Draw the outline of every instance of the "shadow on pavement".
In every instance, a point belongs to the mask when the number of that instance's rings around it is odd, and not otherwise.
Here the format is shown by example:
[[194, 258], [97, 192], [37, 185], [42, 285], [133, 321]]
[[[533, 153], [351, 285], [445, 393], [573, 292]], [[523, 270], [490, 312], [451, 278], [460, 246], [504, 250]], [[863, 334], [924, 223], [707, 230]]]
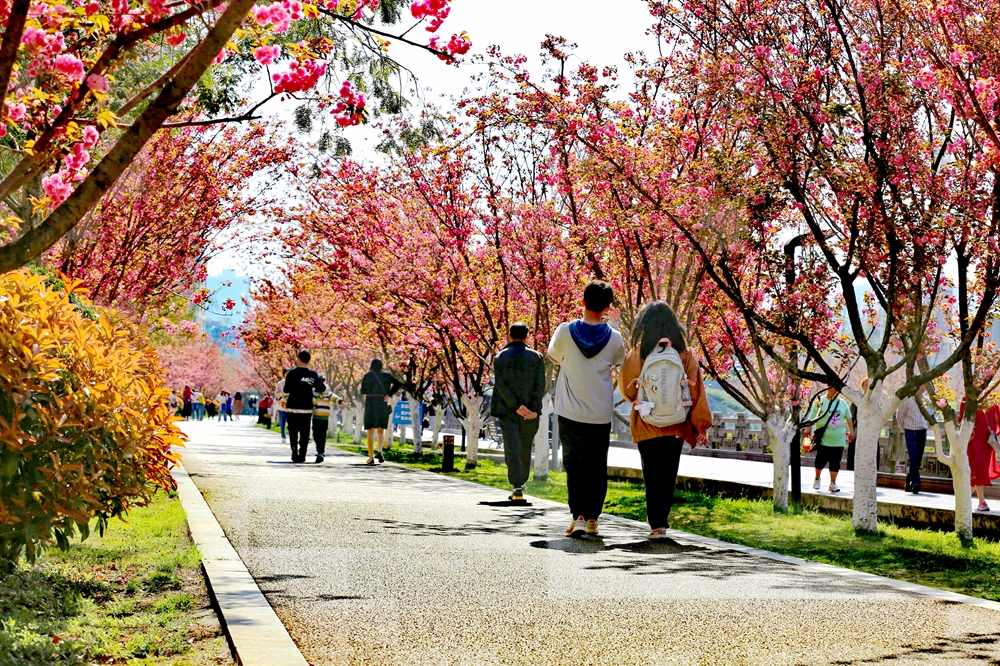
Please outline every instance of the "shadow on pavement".
[[484, 506], [501, 507], [529, 507], [533, 505], [525, 500], [504, 500], [500, 501], [481, 501], [477, 504]]
[[938, 663], [946, 661], [963, 661], [969, 660], [992, 666], [1000, 666], [1000, 650], [996, 649], [1000, 641], [1000, 633], [982, 634], [970, 633], [962, 636], [950, 638], [938, 637], [931, 645], [919, 646], [905, 645], [898, 651], [871, 659], [834, 661], [830, 663], [837, 666], [847, 666], [882, 663], [886, 661], [905, 660], [905, 663]]

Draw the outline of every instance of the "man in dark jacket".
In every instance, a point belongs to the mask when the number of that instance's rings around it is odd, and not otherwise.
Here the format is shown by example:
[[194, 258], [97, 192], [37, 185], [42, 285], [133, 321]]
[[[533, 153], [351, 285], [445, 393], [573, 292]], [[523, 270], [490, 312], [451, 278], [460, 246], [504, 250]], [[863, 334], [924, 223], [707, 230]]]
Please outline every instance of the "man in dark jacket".
[[544, 356], [526, 346], [525, 341], [530, 330], [524, 323], [514, 323], [509, 330], [510, 342], [496, 357], [494, 364], [494, 389], [491, 405], [491, 414], [496, 417], [502, 433], [509, 481], [514, 487], [510, 500], [523, 500], [523, 490], [529, 476], [533, 439], [539, 428], [539, 415], [545, 390]]
[[285, 409], [293, 462], [298, 463], [305, 462], [313, 410], [313, 391], [324, 393], [326, 388], [324, 381], [317, 373], [308, 367], [311, 360], [311, 353], [303, 349], [297, 355], [296, 366], [287, 373], [284, 385], [284, 393], [287, 397]]

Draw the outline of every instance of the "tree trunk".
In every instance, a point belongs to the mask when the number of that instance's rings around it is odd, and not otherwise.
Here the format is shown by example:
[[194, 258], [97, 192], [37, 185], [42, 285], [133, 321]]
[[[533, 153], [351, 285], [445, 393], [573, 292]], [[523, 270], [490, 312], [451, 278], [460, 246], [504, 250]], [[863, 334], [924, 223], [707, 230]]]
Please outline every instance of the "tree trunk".
[[438, 447], [445, 414], [446, 406], [442, 405], [440, 406], [436, 407], [432, 433], [432, 451], [437, 451]]
[[534, 439], [534, 475], [536, 480], [546, 479], [549, 473], [550, 447], [549, 433], [550, 417], [553, 411], [553, 394], [546, 394], [543, 398], [542, 410], [539, 416], [540, 421], [539, 428]]
[[794, 436], [795, 426], [785, 413], [775, 413], [768, 416], [765, 424], [770, 440], [772, 450], [773, 470], [773, 503], [775, 511], [787, 512], [788, 508], [790, 443]]
[[463, 395], [461, 399], [467, 413], [466, 418], [462, 420], [467, 436], [466, 459], [466, 468], [471, 469], [476, 467], [478, 463], [479, 436], [482, 425], [481, 410], [484, 398], [480, 395]]
[[360, 445], [362, 441], [364, 409], [365, 409], [365, 402], [361, 398], [357, 398], [353, 401], [354, 433], [354, 441], [355, 445]]
[[420, 403], [416, 395], [407, 393], [407, 400], [410, 405], [411, 424], [413, 435], [413, 444], [414, 452], [419, 455], [422, 454], [422, 439], [423, 431], [422, 418], [420, 412]]
[[886, 418], [894, 412], [900, 401], [895, 395], [888, 396], [886, 406], [879, 405], [883, 393], [881, 381], [876, 386], [867, 392], [858, 407], [857, 440], [856, 444], [854, 477], [855, 487], [852, 522], [856, 531], [872, 533], [877, 532], [878, 522], [877, 489], [877, 457], [879, 436]]
[[[386, 449], [390, 449], [393, 447], [395, 435], [394, 417], [396, 406], [400, 401], [401, 399], [398, 394], [390, 398], [390, 416], [388, 428], [388, 435], [386, 439]], [[405, 426], [401, 425], [400, 428], [400, 445], [402, 446], [405, 440]]]
[[108, 153], [80, 184], [67, 200], [50, 213], [42, 223], [23, 234], [13, 242], [0, 248], [0, 273], [19, 268], [45, 252], [82, 219], [114, 184], [152, 136], [178, 108], [243, 21], [256, 0], [233, 0], [207, 34], [187, 63], [170, 82], [165, 85], [158, 96], [129, 128], [125, 130]]
[[[971, 545], [973, 537], [973, 518], [971, 492], [971, 471], [968, 456], [968, 446], [974, 427], [974, 421], [963, 420], [960, 428], [957, 432], [953, 423], [945, 423], [943, 433], [939, 423], [934, 425], [936, 453], [938, 460], [946, 463], [951, 468], [955, 503], [955, 533], [964, 545]], [[946, 438], [949, 446], [949, 454], [944, 454], [944, 444]]]

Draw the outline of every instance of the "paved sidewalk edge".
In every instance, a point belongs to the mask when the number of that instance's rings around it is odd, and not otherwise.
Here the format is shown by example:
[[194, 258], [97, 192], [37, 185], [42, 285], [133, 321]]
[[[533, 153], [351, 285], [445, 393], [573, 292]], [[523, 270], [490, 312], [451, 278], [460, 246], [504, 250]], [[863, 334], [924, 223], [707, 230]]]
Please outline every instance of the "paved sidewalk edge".
[[[967, 595], [836, 566], [810, 561], [800, 558], [724, 541], [678, 530], [669, 529], [671, 537], [686, 541], [761, 557], [816, 571], [881, 585], [935, 599], [979, 607], [1000, 612], [1000, 603]], [[458, 479], [426, 470], [409, 467], [395, 463], [384, 463], [410, 472], [428, 474], [451, 481], [498, 490], [491, 486], [487, 486], [463, 479]], [[647, 523], [603, 513], [600, 520], [612, 521], [639, 527], [645, 530], [649, 529]], [[554, 507], [567, 507], [565, 504], [528, 495], [524, 495], [533, 502]], [[361, 456], [352, 452], [340, 449], [345, 454]]]
[[177, 484], [177, 491], [186, 514], [193, 541], [200, 551], [208, 589], [235, 658], [239, 666], [309, 666], [230, 542], [198, 488], [184, 468], [177, 465], [171, 473]]

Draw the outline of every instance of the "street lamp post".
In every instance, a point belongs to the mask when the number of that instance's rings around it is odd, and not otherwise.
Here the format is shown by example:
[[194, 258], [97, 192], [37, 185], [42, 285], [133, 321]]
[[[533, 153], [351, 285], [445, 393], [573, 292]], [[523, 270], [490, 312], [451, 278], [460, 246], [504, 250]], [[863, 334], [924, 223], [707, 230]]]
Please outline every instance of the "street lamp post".
[[[791, 503], [794, 509], [799, 509], [801, 504], [801, 431], [799, 426], [801, 414], [800, 409], [799, 380], [795, 377], [796, 387], [796, 393], [792, 408], [792, 418], [795, 429], [790, 445], [790, 455], [789, 459], [791, 482]], [[784, 247], [784, 252], [786, 259], [785, 280], [788, 294], [792, 293], [796, 276], [795, 257], [796, 249], [802, 246], [807, 234], [802, 234], [790, 240]], [[790, 356], [793, 363], [797, 364], [797, 350], [793, 344]], [[786, 316], [786, 323], [790, 328], [793, 321], [790, 311]]]

